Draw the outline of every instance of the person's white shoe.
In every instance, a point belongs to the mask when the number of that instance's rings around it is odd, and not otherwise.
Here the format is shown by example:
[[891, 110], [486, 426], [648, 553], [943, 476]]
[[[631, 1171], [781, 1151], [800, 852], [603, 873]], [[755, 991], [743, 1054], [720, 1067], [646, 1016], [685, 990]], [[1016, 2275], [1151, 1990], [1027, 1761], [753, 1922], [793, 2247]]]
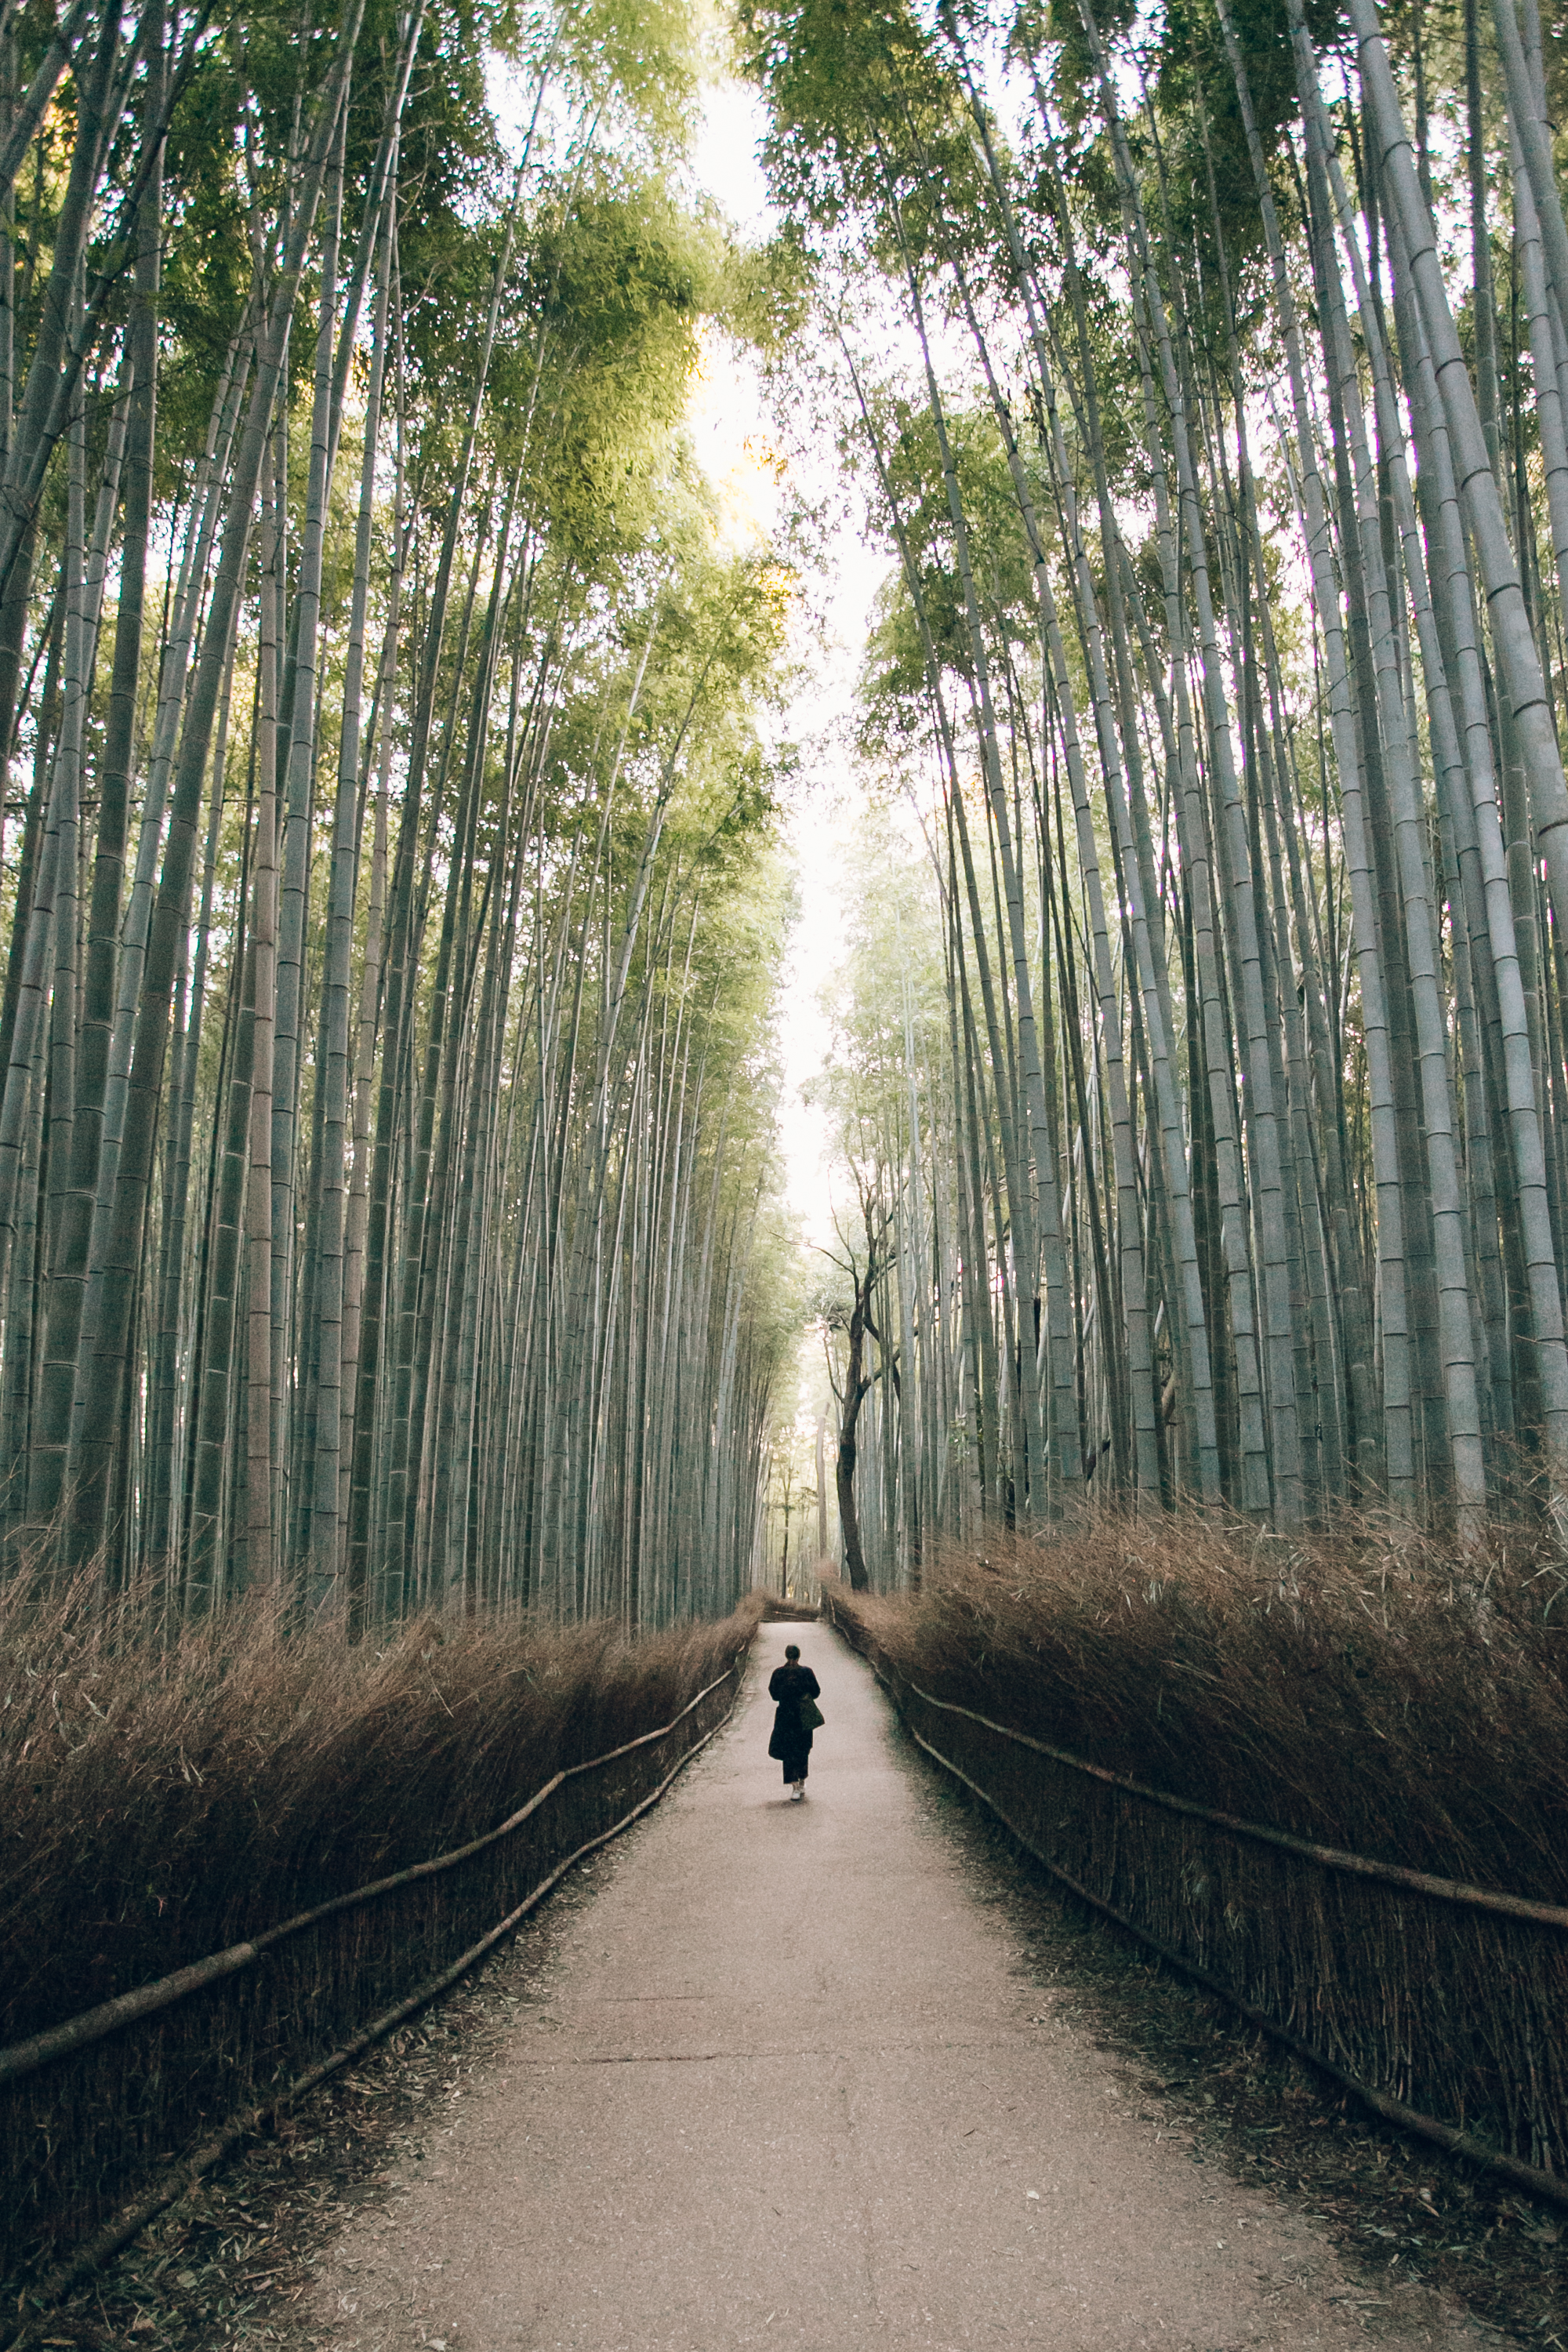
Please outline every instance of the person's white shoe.
[[803, 1801], [805, 1793], [804, 1788], [801, 1784], [795, 1783], [792, 1790], [792, 1801]]

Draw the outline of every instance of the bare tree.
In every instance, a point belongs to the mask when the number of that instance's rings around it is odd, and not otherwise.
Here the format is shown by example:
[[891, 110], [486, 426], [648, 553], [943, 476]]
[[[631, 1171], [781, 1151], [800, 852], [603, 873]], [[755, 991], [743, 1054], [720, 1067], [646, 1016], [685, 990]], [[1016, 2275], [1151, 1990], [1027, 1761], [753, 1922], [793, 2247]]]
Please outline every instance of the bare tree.
[[[854, 1590], [868, 1591], [870, 1583], [862, 1545], [856, 1481], [858, 1423], [863, 1404], [877, 1382], [888, 1375], [896, 1380], [896, 1357], [887, 1349], [874, 1316], [874, 1303], [897, 1255], [889, 1239], [892, 1213], [881, 1205], [873, 1181], [858, 1171], [856, 1178], [865, 1239], [863, 1255], [835, 1223], [844, 1255], [829, 1259], [848, 1279], [852, 1292], [847, 1311], [837, 1309], [828, 1327], [843, 1332], [846, 1353], [841, 1375], [836, 1368], [831, 1345], [828, 1349], [829, 1376], [839, 1409], [835, 1475], [845, 1567]], [[876, 1343], [879, 1360], [875, 1369], [867, 1368], [867, 1339]]]

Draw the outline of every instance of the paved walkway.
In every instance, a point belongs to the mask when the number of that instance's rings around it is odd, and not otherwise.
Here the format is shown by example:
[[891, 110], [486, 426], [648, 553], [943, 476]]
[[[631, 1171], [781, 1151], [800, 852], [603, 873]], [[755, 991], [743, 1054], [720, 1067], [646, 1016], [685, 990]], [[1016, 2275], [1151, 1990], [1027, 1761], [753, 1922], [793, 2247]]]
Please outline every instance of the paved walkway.
[[[1244, 2347], [1339, 2352], [1365, 2345], [1354, 2286], [1310, 2224], [1156, 2137], [1125, 2068], [1050, 2012], [1057, 1995], [1031, 1987], [1007, 1928], [984, 1906], [917, 1773], [899, 1753], [873, 1677], [826, 1629], [764, 1627], [736, 1718], [651, 1816], [617, 1848], [498, 2063], [432, 2160], [397, 2176], [385, 2207], [359, 2214], [329, 2255], [314, 2299], [322, 2352], [956, 2352], [965, 2347], [1042, 2347], [1053, 2352], [1226, 2352]], [[807, 1802], [791, 1807], [766, 1752], [766, 1676], [796, 1637], [825, 1690]], [[1457, 2352], [1478, 2336], [1426, 2316], [1398, 2338]]]

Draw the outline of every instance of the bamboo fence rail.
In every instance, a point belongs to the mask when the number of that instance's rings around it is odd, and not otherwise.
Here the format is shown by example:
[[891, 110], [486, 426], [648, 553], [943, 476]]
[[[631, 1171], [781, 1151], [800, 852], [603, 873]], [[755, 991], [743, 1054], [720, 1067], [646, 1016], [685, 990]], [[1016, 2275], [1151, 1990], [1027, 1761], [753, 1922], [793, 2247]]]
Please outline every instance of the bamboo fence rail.
[[877, 1672], [916, 1744], [980, 1799], [1032, 1856], [1067, 1886], [1392, 2121], [1453, 2152], [1498, 2169], [1536, 2196], [1568, 2204], [1568, 1911], [1343, 1853], [1152, 1790], [922, 1689], [879, 1653], [870, 1636], [825, 1594], [825, 1613]]
[[[103, 2259], [268, 2114], [307, 2092], [450, 1983], [530, 1912], [574, 1860], [631, 1823], [729, 1717], [744, 1653], [666, 1725], [599, 1757], [560, 1771], [496, 1829], [460, 1847], [335, 1898], [258, 1936], [0, 2051], [0, 2276], [47, 2263], [60, 2245], [89, 2242], [47, 2281], [57, 2294], [87, 2263]], [[175, 2168], [121, 2215], [112, 2213], [162, 2164]], [[664, 1743], [681, 1741], [673, 1769]]]

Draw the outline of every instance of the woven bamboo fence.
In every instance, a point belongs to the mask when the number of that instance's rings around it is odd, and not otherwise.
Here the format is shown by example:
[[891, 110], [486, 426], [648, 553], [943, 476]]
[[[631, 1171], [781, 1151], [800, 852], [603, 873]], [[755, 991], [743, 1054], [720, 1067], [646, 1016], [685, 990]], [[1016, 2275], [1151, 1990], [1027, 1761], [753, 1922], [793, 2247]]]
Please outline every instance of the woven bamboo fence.
[[522, 1918], [570, 1864], [643, 1811], [730, 1714], [742, 1662], [739, 1656], [726, 1674], [700, 1692], [671, 1722], [602, 1757], [563, 1769], [498, 1827], [462, 1847], [342, 1895], [252, 1938], [0, 2051], [0, 2276], [39, 2271], [59, 2249], [100, 2230], [99, 2258], [170, 2197], [155, 2189], [127, 2215], [116, 2212], [161, 2167], [197, 2170], [289, 2097], [298, 2096], [458, 1976]]
[[916, 1743], [988, 1806], [1023, 1847], [1061, 1882], [1394, 2121], [1450, 2150], [1499, 2168], [1531, 2193], [1568, 2205], [1568, 1909], [1450, 1882], [1335, 1850], [1142, 1786], [920, 1687], [879, 1652], [865, 1630], [825, 1595], [824, 1613], [874, 1667]]

